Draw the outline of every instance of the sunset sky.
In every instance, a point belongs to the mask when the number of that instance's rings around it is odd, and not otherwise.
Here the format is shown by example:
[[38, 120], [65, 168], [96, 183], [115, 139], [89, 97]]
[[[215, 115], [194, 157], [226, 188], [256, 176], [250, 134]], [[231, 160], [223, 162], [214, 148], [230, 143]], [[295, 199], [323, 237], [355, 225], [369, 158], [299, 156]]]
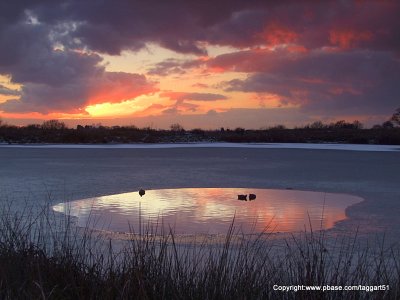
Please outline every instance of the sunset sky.
[[234, 127], [257, 128], [281, 124], [291, 127], [318, 121], [331, 122], [343, 119], [350, 121], [357, 119], [369, 126], [386, 121], [400, 104], [400, 1], [317, 1], [295, 0], [291, 1], [245, 0], [117, 0], [17, 0], [0, 2], [0, 118], [10, 124], [22, 125], [42, 122], [47, 119], [61, 119], [71, 126], [78, 124], [130, 125], [166, 128], [177, 122], [187, 128], [205, 128]]

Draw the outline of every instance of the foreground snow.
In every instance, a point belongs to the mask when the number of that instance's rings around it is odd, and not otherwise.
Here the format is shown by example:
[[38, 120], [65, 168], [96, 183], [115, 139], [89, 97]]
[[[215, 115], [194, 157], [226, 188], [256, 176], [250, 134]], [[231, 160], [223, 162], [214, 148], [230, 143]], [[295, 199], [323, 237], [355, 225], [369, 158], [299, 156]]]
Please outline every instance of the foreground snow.
[[325, 143], [321, 144], [301, 143], [166, 143], [164, 144], [115, 144], [111, 145], [107, 144], [22, 144], [12, 145], [4, 144], [0, 144], [0, 148], [50, 148], [73, 149], [156, 149], [179, 148], [248, 148], [271, 149], [300, 149], [323, 150], [336, 150], [359, 151], [372, 151], [377, 152], [400, 151], [400, 145], [376, 145], [354, 144], [331, 144]]

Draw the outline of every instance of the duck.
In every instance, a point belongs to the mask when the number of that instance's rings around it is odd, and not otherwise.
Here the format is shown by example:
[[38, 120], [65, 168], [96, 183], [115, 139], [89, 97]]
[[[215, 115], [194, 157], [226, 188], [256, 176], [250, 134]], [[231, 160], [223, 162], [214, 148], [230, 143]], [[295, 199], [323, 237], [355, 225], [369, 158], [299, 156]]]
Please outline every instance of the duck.
[[242, 200], [247, 201], [247, 194], [243, 195], [244, 194], [239, 194], [238, 196], [238, 200]]

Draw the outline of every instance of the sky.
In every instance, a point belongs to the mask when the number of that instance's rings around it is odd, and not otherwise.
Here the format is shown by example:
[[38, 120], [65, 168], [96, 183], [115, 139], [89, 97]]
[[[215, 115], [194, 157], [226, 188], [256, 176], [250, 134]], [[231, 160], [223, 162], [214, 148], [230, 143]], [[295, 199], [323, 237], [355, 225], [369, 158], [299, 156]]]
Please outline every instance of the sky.
[[72, 127], [78, 124], [135, 125], [139, 127], [166, 128], [176, 122], [187, 128], [262, 128], [282, 124], [288, 127], [300, 126], [319, 120], [328, 123], [343, 119], [349, 121], [358, 120], [368, 126], [386, 121], [400, 105], [400, 2], [396, 0], [365, 1], [257, 0], [118, 0], [17, 0], [0, 2], [0, 118], [9, 124], [22, 125], [42, 122], [49, 119], [60, 119]]

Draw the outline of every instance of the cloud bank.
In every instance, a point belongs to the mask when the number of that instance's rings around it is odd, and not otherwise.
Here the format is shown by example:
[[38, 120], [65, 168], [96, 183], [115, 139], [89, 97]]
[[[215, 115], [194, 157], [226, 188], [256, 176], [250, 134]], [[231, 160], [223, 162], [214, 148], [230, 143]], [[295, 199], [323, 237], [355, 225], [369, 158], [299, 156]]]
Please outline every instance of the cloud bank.
[[[9, 100], [0, 105], [0, 110], [7, 112], [72, 113], [81, 112], [87, 105], [106, 102], [116, 103], [158, 91], [157, 83], [150, 81], [149, 76], [163, 77], [173, 74], [188, 74], [195, 69], [201, 69], [208, 74], [229, 72], [247, 74], [247, 79], [232, 79], [222, 83], [225, 92], [240, 92], [278, 95], [282, 105], [297, 107], [304, 112], [327, 115], [391, 113], [399, 104], [400, 50], [400, 3], [394, 0], [382, 1], [316, 1], [216, 0], [193, 1], [181, 0], [166, 1], [156, 0], [87, 1], [69, 0], [53, 1], [47, 0], [0, 2], [0, 74], [10, 76], [13, 83], [22, 84], [21, 91], [15, 92], [0, 85], [0, 94], [9, 96]], [[118, 55], [125, 50], [136, 51], [144, 48], [150, 42], [179, 53], [196, 55], [197, 59], [182, 61], [171, 58], [149, 68], [147, 74], [107, 72], [102, 58], [103, 54]], [[195, 111], [197, 106], [193, 101], [227, 100], [221, 93], [187, 93], [163, 95], [177, 102], [170, 110]], [[228, 46], [234, 49], [231, 53], [209, 56], [208, 49], [212, 46]]]

